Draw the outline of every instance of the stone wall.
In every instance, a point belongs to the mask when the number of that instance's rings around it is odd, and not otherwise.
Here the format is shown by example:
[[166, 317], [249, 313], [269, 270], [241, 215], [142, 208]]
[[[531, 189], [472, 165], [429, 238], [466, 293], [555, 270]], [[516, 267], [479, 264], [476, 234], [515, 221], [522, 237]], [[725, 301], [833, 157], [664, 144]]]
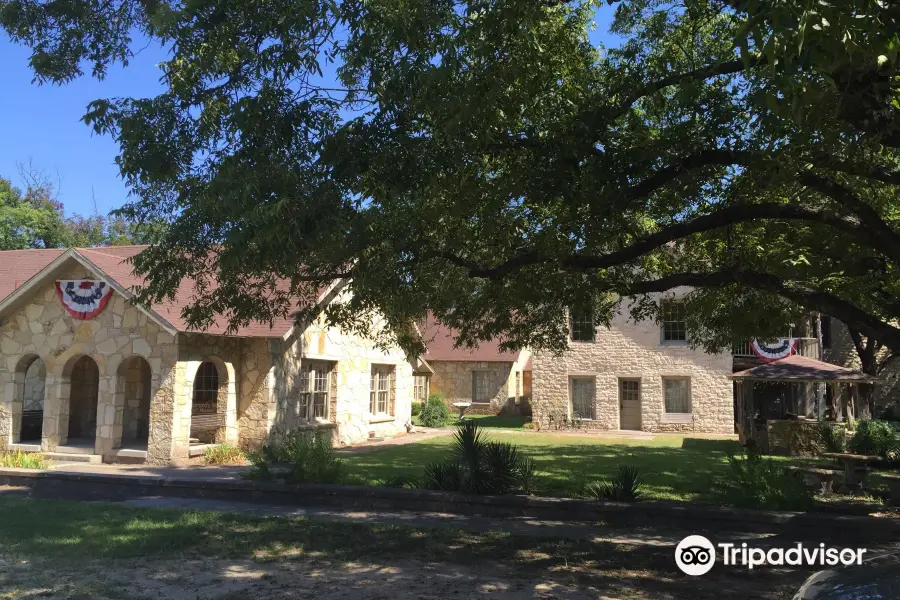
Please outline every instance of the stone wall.
[[[712, 355], [692, 350], [686, 345], [665, 345], [661, 343], [660, 327], [654, 321], [629, 322], [626, 311], [614, 319], [610, 328], [599, 327], [594, 342], [570, 342], [570, 350], [558, 357], [548, 353], [535, 353], [533, 360], [531, 404], [533, 419], [540, 428], [550, 428], [552, 415], [571, 415], [570, 380], [573, 376], [594, 378], [594, 422], [585, 424], [593, 428], [615, 430], [620, 428], [619, 401], [619, 379], [624, 378], [640, 379], [641, 415], [641, 429], [645, 431], [691, 431], [730, 434], [734, 432], [732, 383], [726, 378], [731, 372], [731, 354]], [[686, 417], [690, 422], [676, 422], [685, 418], [680, 415], [670, 416], [664, 412], [663, 377], [686, 377], [690, 379], [689, 387], [692, 413]]]
[[[275, 415], [271, 415], [271, 436], [277, 438], [292, 430], [326, 428], [333, 431], [335, 442], [341, 445], [353, 445], [373, 437], [392, 437], [406, 432], [405, 424], [411, 417], [411, 404], [413, 392], [413, 367], [399, 347], [386, 351], [375, 346], [372, 341], [334, 327], [327, 327], [321, 319], [301, 333], [295, 333], [283, 343], [270, 342], [275, 358], [273, 378]], [[305, 359], [331, 363], [333, 375], [327, 420], [313, 421], [300, 419], [298, 407], [299, 398], [298, 375]], [[391, 415], [370, 415], [371, 374], [373, 365], [386, 365], [393, 368], [392, 399]]]
[[42, 360], [36, 359], [28, 367], [25, 374], [23, 404], [23, 411], [42, 411], [44, 404], [45, 387], [46, 369]]
[[[846, 325], [832, 318], [831, 333], [831, 346], [823, 350], [823, 359], [828, 362], [850, 368], [857, 369], [861, 368], [860, 360]], [[879, 380], [875, 385], [874, 395], [875, 399], [876, 418], [886, 406], [891, 404], [900, 405], [900, 360], [894, 359], [880, 375]], [[879, 355], [879, 359], [883, 359], [888, 353], [888, 349], [882, 349]]]
[[[81, 356], [91, 356], [99, 370], [95, 452], [107, 456], [121, 444], [124, 413], [123, 394], [117, 394], [119, 365], [129, 356], [137, 355], [146, 358], [151, 368], [151, 411], [158, 415], [150, 425], [148, 450], [149, 462], [166, 462], [171, 454], [171, 426], [164, 417], [172, 411], [165, 406], [173, 395], [171, 387], [175, 384], [171, 374], [177, 359], [177, 340], [138, 308], [126, 304], [125, 298], [114, 292], [106, 308], [93, 319], [81, 321], [74, 319], [66, 312], [56, 294], [54, 280], [49, 281], [35, 289], [6, 315], [0, 330], [0, 390], [2, 394], [0, 405], [0, 450], [18, 439], [25, 389], [25, 376], [27, 368], [36, 356], [43, 360], [46, 370], [42, 449], [48, 452], [67, 442], [72, 369]], [[52, 279], [97, 279], [95, 275], [72, 259]]]
[[442, 393], [448, 403], [473, 401], [473, 372], [484, 372], [488, 373], [490, 402], [485, 404], [475, 403], [467, 412], [474, 414], [480, 412], [496, 413], [505, 409], [509, 410], [514, 404], [514, 372], [512, 362], [458, 361], [432, 361], [428, 363], [434, 371], [430, 383], [431, 393]]

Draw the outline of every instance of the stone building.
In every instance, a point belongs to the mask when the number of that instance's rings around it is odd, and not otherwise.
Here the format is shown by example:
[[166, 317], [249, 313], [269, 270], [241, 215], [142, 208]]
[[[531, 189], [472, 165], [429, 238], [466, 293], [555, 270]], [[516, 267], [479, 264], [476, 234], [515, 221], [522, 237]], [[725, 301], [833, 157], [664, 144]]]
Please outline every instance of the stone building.
[[[399, 347], [384, 352], [365, 339], [316, 322], [300, 327], [287, 318], [270, 325], [255, 322], [226, 335], [226, 323], [215, 323], [203, 332], [192, 331], [182, 319], [181, 310], [192, 298], [191, 286], [183, 284], [172, 301], [144, 307], [130, 303], [130, 288], [141, 283], [125, 260], [141, 251], [142, 246], [60, 250], [0, 251], [0, 450], [15, 448], [61, 453], [85, 453], [102, 460], [131, 459], [160, 465], [201, 453], [206, 444], [224, 442], [255, 448], [293, 429], [328, 430], [337, 444], [350, 444], [404, 433], [414, 391], [413, 366], [423, 367], [421, 361], [411, 362]], [[342, 281], [321, 289], [319, 301], [323, 306], [342, 297]]]
[[469, 402], [473, 405], [465, 412], [470, 414], [523, 413], [529, 410], [528, 400], [531, 394], [530, 350], [510, 351], [502, 350], [497, 340], [480, 344], [477, 348], [459, 348], [455, 346], [456, 332], [436, 322], [429, 322], [419, 326], [428, 347], [423, 357], [430, 370], [428, 374], [422, 373], [430, 392], [442, 393], [448, 403]]
[[627, 311], [617, 316], [608, 328], [594, 326], [593, 315], [573, 310], [569, 316], [570, 340], [568, 351], [559, 356], [537, 351], [532, 358], [532, 409], [534, 422], [541, 430], [561, 427], [575, 420], [584, 429], [703, 432], [729, 434], [734, 432], [733, 389], [728, 377], [732, 371], [731, 353], [715, 355], [689, 348], [677, 302], [671, 302], [661, 324], [651, 320], [634, 323], [627, 318]]

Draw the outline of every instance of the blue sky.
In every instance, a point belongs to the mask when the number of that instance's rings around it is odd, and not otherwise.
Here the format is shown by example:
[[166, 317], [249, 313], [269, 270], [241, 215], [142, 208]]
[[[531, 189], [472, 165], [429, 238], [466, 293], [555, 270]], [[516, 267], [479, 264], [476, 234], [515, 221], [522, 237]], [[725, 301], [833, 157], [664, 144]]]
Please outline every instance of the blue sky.
[[[29, 49], [12, 44], [4, 34], [0, 32], [0, 63], [3, 67], [3, 92], [0, 96], [1, 131], [0, 144], [0, 177], [10, 178], [16, 185], [22, 185], [17, 169], [17, 163], [31, 160], [33, 165], [61, 178], [59, 198], [65, 206], [66, 214], [78, 213], [88, 215], [98, 212], [103, 215], [127, 202], [128, 190], [120, 177], [114, 161], [118, 148], [110, 137], [94, 135], [92, 130], [80, 120], [88, 103], [98, 98], [155, 96], [164, 89], [159, 82], [160, 71], [157, 64], [166, 58], [164, 52], [157, 47], [144, 48], [126, 67], [112, 67], [103, 82], [86, 76], [62, 86], [34, 84], [28, 64]], [[613, 11], [607, 7], [598, 12], [598, 30], [591, 34], [592, 41], [610, 43], [611, 39], [606, 33]]]

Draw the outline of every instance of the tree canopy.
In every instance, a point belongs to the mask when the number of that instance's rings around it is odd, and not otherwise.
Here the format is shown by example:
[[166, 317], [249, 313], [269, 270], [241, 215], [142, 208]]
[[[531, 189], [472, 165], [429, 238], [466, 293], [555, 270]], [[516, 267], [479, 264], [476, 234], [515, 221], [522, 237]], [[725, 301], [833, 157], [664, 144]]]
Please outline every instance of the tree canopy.
[[[124, 209], [129, 218], [172, 220], [160, 242], [138, 257], [135, 267], [151, 276], [142, 298], [165, 296], [186, 276], [199, 280], [201, 294], [185, 316], [200, 326], [220, 312], [235, 324], [310, 310], [323, 282], [350, 277], [352, 298], [327, 310], [331, 321], [365, 332], [367, 310], [382, 310], [402, 344], [415, 348], [408, 324], [430, 312], [459, 331], [463, 345], [498, 336], [507, 344], [562, 350], [567, 344], [566, 306], [589, 306], [600, 325], [622, 307], [620, 298], [634, 295], [633, 315], [652, 319], [659, 307], [646, 295], [690, 285], [692, 339], [714, 350], [745, 334], [772, 335], [799, 311], [823, 311], [900, 353], [898, 190], [900, 183], [900, 81], [897, 70], [900, 8], [891, 1], [662, 0], [581, 1], [525, 0], [352, 0], [183, 2], [160, 0], [11, 0], [0, 7], [0, 22], [13, 39], [32, 47], [31, 65], [39, 82], [65, 83], [88, 72], [101, 79], [111, 63], [125, 63], [149, 38], [171, 50], [162, 72], [165, 91], [156, 97], [100, 99], [90, 105], [84, 121], [120, 143], [119, 167], [138, 199]], [[610, 48], [593, 46], [589, 34], [597, 11], [616, 10], [612, 30], [621, 42]], [[203, 283], [218, 278], [214, 293]]]

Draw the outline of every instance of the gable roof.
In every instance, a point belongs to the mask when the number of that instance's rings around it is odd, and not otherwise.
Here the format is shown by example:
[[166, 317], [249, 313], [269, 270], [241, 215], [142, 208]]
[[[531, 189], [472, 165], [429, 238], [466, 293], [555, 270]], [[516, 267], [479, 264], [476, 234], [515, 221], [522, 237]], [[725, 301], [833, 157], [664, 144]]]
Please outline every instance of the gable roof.
[[825, 382], [829, 381], [844, 382], [871, 382], [878, 379], [859, 371], [798, 355], [793, 355], [783, 359], [753, 367], [730, 375], [731, 379], [810, 382]]
[[[18, 293], [27, 293], [27, 289], [40, 282], [70, 257], [107, 280], [116, 290], [127, 298], [132, 297], [130, 289], [144, 284], [146, 279], [135, 274], [130, 263], [125, 261], [139, 253], [148, 246], [118, 246], [114, 247], [59, 249], [48, 250], [40, 249], [28, 250], [0, 251], [0, 310], [4, 309]], [[228, 319], [221, 315], [204, 330], [191, 329], [182, 316], [182, 310], [196, 299], [195, 287], [190, 280], [182, 280], [173, 299], [155, 303], [143, 310], [170, 331], [192, 332], [225, 335], [228, 328]], [[252, 322], [227, 335], [241, 337], [284, 337], [293, 327], [294, 321], [290, 317], [276, 319], [274, 323]], [[319, 301], [335, 285], [331, 284], [319, 289]]]
[[521, 355], [521, 351], [512, 352], [500, 349], [500, 341], [495, 339], [488, 342], [483, 342], [476, 348], [455, 347], [455, 342], [458, 332], [434, 320], [430, 319], [418, 326], [426, 345], [426, 351], [423, 357], [427, 362], [442, 361], [470, 361], [493, 362], [517, 362]]

